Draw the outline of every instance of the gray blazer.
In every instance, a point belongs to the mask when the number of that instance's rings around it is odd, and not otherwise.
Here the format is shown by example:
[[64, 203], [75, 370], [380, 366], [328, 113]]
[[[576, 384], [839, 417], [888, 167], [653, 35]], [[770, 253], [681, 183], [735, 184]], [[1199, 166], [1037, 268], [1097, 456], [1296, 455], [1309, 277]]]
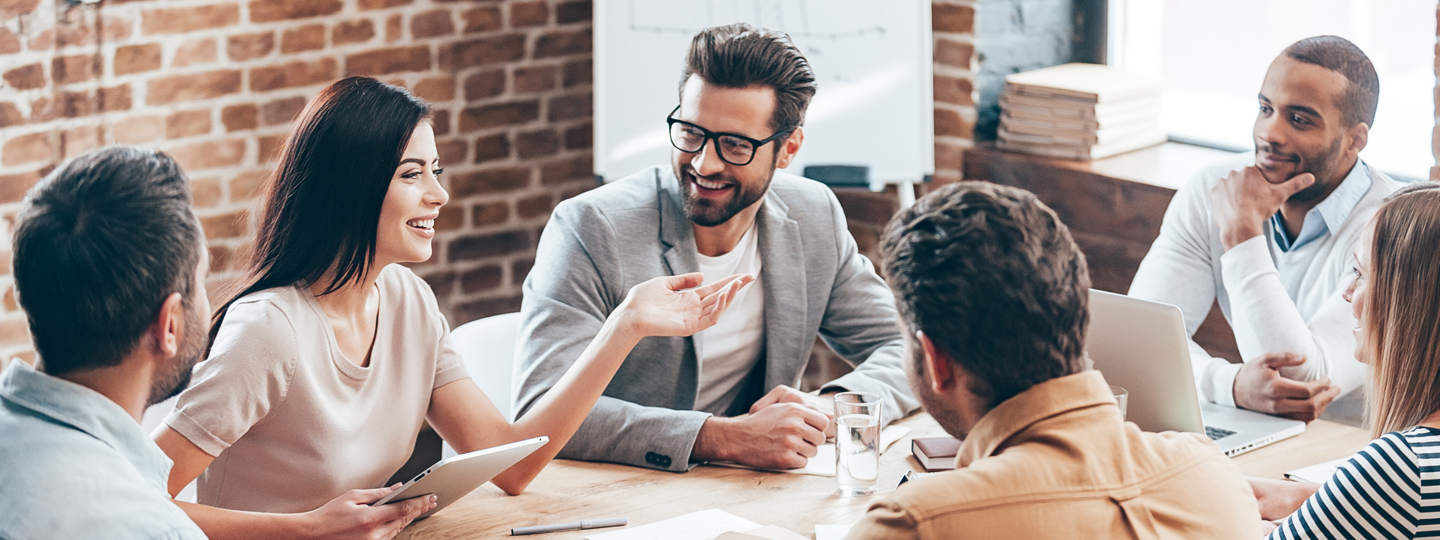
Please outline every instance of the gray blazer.
[[[727, 414], [743, 413], [766, 392], [779, 385], [798, 386], [817, 334], [857, 369], [825, 386], [884, 395], [886, 423], [919, 407], [908, 387], [902, 360], [905, 345], [897, 327], [893, 297], [867, 258], [859, 254], [837, 199], [827, 187], [812, 180], [777, 172], [756, 219], [765, 307], [765, 351]], [[653, 167], [560, 203], [542, 233], [535, 264], [523, 286], [522, 321], [517, 346], [514, 409], [522, 416], [573, 364], [632, 286], [651, 278], [699, 271], [692, 225], [682, 210], [678, 181], [669, 167]], [[638, 343], [559, 458], [612, 462], [676, 471], [689, 470], [693, 442], [709, 413], [694, 411], [700, 366], [690, 337], [650, 337]]]

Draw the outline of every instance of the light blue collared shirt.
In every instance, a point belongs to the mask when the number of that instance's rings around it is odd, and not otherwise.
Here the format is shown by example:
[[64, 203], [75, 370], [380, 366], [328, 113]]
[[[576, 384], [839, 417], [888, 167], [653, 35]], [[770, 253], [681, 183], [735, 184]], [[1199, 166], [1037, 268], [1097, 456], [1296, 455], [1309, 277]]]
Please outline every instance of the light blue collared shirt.
[[1270, 222], [1274, 239], [1281, 250], [1287, 252], [1297, 249], [1338, 229], [1368, 192], [1371, 186], [1371, 180], [1365, 163], [1359, 159], [1335, 190], [1306, 214], [1301, 230], [1293, 242], [1287, 236], [1282, 216], [1278, 211], [1272, 216]]
[[13, 360], [0, 377], [0, 487], [0, 539], [38, 539], [205, 540], [205, 535], [169, 497], [166, 488], [172, 461], [144, 434], [135, 419], [114, 402], [89, 388], [38, 372], [23, 361]]

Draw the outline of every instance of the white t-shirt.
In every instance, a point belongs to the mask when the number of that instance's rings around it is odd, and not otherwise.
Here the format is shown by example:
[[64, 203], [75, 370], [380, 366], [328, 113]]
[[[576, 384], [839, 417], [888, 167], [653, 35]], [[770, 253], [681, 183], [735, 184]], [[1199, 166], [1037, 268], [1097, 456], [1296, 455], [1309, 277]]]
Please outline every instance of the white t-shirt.
[[735, 274], [752, 274], [756, 280], [738, 292], [731, 304], [715, 325], [694, 335], [694, 341], [700, 365], [699, 388], [695, 410], [721, 414], [725, 412], [741, 390], [741, 384], [764, 350], [764, 307], [763, 283], [760, 278], [762, 263], [758, 253], [756, 228], [753, 224], [734, 249], [715, 258], [696, 253], [700, 270], [705, 276], [705, 285]]

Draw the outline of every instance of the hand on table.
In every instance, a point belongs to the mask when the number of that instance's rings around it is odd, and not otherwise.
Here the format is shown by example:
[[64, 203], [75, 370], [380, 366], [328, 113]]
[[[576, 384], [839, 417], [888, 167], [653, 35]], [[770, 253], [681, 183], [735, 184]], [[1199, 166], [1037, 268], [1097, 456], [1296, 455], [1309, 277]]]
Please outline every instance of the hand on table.
[[795, 403], [775, 403], [746, 416], [731, 418], [711, 417], [706, 420], [697, 437], [692, 454], [693, 459], [731, 461], [753, 467], [775, 469], [792, 469], [806, 467], [809, 458], [815, 456], [819, 446], [825, 443], [825, 430], [831, 419], [807, 406]]
[[1314, 184], [1315, 180], [1313, 174], [1303, 173], [1277, 183], [1270, 183], [1256, 166], [1248, 166], [1240, 170], [1231, 172], [1225, 176], [1210, 189], [1209, 198], [1212, 210], [1212, 218], [1219, 229], [1223, 246], [1226, 251], [1244, 241], [1262, 234], [1265, 221], [1275, 214], [1292, 195]]
[[1260, 412], [1308, 422], [1317, 419], [1340, 392], [1340, 388], [1330, 383], [1328, 378], [1310, 382], [1301, 382], [1285, 378], [1278, 372], [1281, 367], [1302, 365], [1305, 361], [1304, 357], [1291, 353], [1267, 353], [1261, 359], [1244, 362], [1233, 383], [1234, 402], [1239, 407]]
[[1253, 477], [1247, 477], [1258, 503], [1262, 520], [1273, 521], [1282, 520], [1299, 509], [1302, 504], [1321, 487], [1321, 484], [1305, 482], [1296, 482]]
[[762, 409], [780, 403], [792, 403], [802, 405], [826, 416], [828, 420], [827, 426], [824, 431], [827, 440], [835, 436], [834, 409], [834, 401], [833, 394], [816, 395], [798, 390], [781, 384], [764, 396], [751, 407], [749, 413], [753, 415]]
[[322, 539], [331, 538], [342, 539], [388, 540], [392, 538], [406, 526], [423, 513], [432, 509], [438, 504], [435, 495], [426, 495], [395, 503], [378, 506], [369, 506], [374, 502], [380, 500], [402, 485], [398, 483], [390, 487], [364, 490], [352, 490], [332, 500], [321, 507], [305, 514], [309, 524], [307, 528], [311, 538]]

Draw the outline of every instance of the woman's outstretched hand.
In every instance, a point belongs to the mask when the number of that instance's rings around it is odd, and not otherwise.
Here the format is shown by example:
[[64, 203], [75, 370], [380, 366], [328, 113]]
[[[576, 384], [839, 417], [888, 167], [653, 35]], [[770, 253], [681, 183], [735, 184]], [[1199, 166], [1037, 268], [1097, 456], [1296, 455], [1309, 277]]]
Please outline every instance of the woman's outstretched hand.
[[754, 281], [754, 275], [733, 275], [706, 286], [697, 288], [705, 280], [702, 273], [691, 273], [678, 276], [664, 276], [651, 279], [633, 287], [617, 311], [628, 330], [640, 338], [654, 336], [689, 336], [713, 326], [728, 307], [740, 289]]

